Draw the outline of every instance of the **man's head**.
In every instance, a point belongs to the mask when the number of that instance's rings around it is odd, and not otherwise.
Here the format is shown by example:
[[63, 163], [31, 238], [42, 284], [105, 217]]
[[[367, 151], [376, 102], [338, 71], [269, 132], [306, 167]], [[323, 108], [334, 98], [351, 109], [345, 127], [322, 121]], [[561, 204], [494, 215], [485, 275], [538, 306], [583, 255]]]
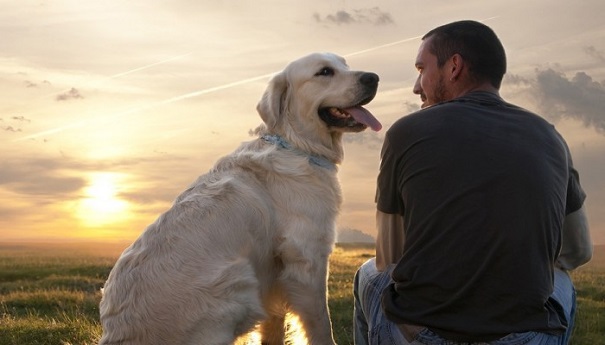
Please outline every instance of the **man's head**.
[[420, 73], [413, 92], [422, 96], [423, 107], [452, 99], [474, 89], [491, 88], [497, 91], [500, 87], [503, 76], [506, 71], [506, 58], [504, 49], [500, 41], [492, 29], [483, 24], [473, 21], [458, 21], [438, 27], [428, 32], [422, 39], [423, 41], [419, 49], [416, 66]]

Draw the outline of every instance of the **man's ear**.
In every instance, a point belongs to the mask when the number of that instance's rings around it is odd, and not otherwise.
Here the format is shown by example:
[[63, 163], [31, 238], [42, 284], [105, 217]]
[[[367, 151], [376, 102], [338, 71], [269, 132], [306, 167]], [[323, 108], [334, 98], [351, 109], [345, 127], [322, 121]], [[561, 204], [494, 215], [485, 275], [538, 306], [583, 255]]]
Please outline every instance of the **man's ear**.
[[460, 76], [464, 67], [465, 63], [463, 57], [459, 54], [457, 53], [451, 56], [449, 60], [450, 64], [450, 81], [454, 81], [458, 79]]
[[281, 120], [283, 114], [287, 106], [287, 100], [288, 86], [287, 79], [284, 73], [282, 72], [272, 78], [266, 90], [257, 106], [257, 110], [259, 114], [269, 130], [273, 129]]

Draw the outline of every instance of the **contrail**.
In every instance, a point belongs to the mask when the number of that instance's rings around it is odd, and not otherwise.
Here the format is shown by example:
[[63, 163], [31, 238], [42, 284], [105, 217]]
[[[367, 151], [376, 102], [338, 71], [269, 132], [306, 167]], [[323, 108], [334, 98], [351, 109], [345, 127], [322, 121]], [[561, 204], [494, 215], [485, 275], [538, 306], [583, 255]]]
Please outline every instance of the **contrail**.
[[385, 44], [359, 51], [351, 53], [344, 55], [344, 57], [349, 57], [362, 54], [373, 51], [388, 47], [415, 40], [422, 37], [422, 35], [418, 36], [417, 36]]
[[278, 72], [271, 73], [246, 79], [206, 89], [193, 92], [178, 96], [162, 101], [156, 103], [149, 106], [142, 107], [143, 109], [147, 109], [158, 105], [162, 105], [186, 99], [217, 91], [249, 83], [266, 78], [270, 77]]
[[[110, 117], [99, 121], [105, 121], [139, 112], [159, 106], [168, 104], [190, 98], [242, 85], [266, 78], [270, 77], [279, 72], [274, 72], [259, 76], [253, 77], [222, 85], [192, 92], [170, 98], [150, 104], [146, 106], [138, 107], [134, 108], [115, 114]], [[13, 140], [14, 142], [32, 139], [45, 135], [51, 135], [66, 130], [81, 127], [93, 121], [91, 120], [83, 120], [72, 124], [33, 134]], [[420, 38], [423, 36], [420, 35], [376, 46], [344, 55], [344, 57], [349, 57], [362, 54], [412, 41]], [[115, 78], [177, 59], [192, 54], [187, 53], [141, 67], [124, 72], [108, 77], [109, 78]], [[480, 21], [483, 22], [497, 18], [500, 16], [494, 16]]]
[[[118, 78], [130, 74], [156, 66], [170, 62], [190, 55], [194, 52], [189, 52], [187, 53], [175, 56], [159, 61], [139, 67], [122, 72], [85, 84], [85, 86], [98, 84], [106, 80]], [[81, 127], [92, 121], [83, 120], [72, 124], [36, 133], [31, 135], [16, 139], [13, 142], [21, 141], [34, 138], [45, 135], [51, 135], [69, 129]], [[43, 98], [53, 95], [60, 94], [68, 91], [71, 89], [66, 89], [61, 91], [48, 94], [40, 97]], [[137, 111], [147, 109], [147, 107], [137, 109]], [[123, 113], [112, 116], [112, 118], [122, 115]], [[128, 111], [124, 113], [130, 113], [134, 111]], [[151, 106], [157, 105], [155, 104]]]
[[[419, 35], [419, 36], [412, 37], [392, 42], [366, 49], [344, 55], [344, 57], [348, 57], [362, 54], [389, 47], [408, 42], [418, 39], [423, 37], [423, 35]], [[479, 21], [479, 22], [483, 22], [495, 19], [499, 17], [500, 16], [494, 16]]]
[[[153, 108], [175, 102], [213, 92], [238, 86], [266, 78], [270, 77], [275, 73], [271, 73], [260, 76], [258, 76], [218, 86], [181, 95], [160, 101], [144, 106], [133, 108], [93, 122], [106, 122], [113, 119], [118, 118]], [[14, 142], [37, 138], [38, 137], [46, 135], [51, 135], [66, 130], [81, 127], [91, 123], [94, 121], [92, 120], [82, 120], [72, 124], [37, 133], [23, 137], [14, 140]]]
[[[194, 52], [190, 52], [175, 56], [159, 61], [139, 67], [122, 72], [109, 76], [101, 78], [97, 80], [83, 84], [84, 87], [95, 85], [99, 84], [107, 80], [119, 78], [123, 76], [127, 75], [159, 65], [164, 64], [190, 55]], [[38, 99], [45, 98], [50, 96], [62, 94], [71, 90], [71, 88], [69, 88], [56, 92], [52, 92], [39, 97]]]
[[[253, 77], [230, 83], [184, 94], [150, 104], [146, 106], [138, 107], [121, 112], [99, 121], [105, 121], [139, 112], [159, 106], [183, 100], [234, 87], [249, 83], [269, 77], [279, 72], [273, 72], [264, 75]], [[81, 127], [92, 122], [92, 120], [83, 120], [72, 124], [25, 136], [14, 140], [14, 142], [32, 139], [45, 135], [51, 135], [66, 130]], [[344, 57], [348, 57], [362, 54], [388, 47], [407, 42], [417, 39], [422, 36], [416, 36], [380, 45], [344, 55]], [[109, 77], [113, 78], [134, 72], [178, 58], [177, 56], [172, 58], [148, 65]], [[179, 56], [180, 57], [188, 55], [191, 53]]]
[[[190, 52], [188, 53], [176, 56], [150, 64], [127, 71], [112, 75], [112, 76], [105, 78], [107, 79], [111, 79], [116, 78], [136, 72], [143, 70], [162, 64], [188, 56], [192, 54], [194, 52]], [[104, 80], [106, 79], [101, 79]]]

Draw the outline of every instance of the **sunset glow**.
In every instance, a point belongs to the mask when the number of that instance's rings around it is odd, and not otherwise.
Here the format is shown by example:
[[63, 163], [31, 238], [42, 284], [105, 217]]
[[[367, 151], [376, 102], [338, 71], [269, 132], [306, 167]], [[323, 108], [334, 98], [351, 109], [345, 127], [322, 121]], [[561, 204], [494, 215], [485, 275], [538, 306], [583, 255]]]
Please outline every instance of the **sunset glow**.
[[95, 173], [90, 175], [90, 183], [85, 190], [85, 196], [79, 202], [77, 210], [77, 216], [83, 225], [91, 227], [99, 227], [104, 226], [121, 221], [128, 217], [129, 206], [127, 202], [119, 198], [119, 176], [111, 173]]
[[115, 241], [132, 241], [151, 224], [196, 177], [208, 171], [218, 159], [236, 149], [262, 121], [255, 109], [272, 75], [281, 70], [291, 61], [313, 52], [332, 52], [345, 57], [350, 69], [374, 72], [380, 76], [378, 94], [367, 107], [383, 125], [383, 130], [344, 135], [345, 158], [338, 171], [344, 199], [337, 225], [375, 235], [375, 194], [380, 152], [384, 134], [396, 120], [419, 109], [420, 98], [411, 91], [418, 72], [414, 65], [421, 37], [432, 28], [455, 20], [470, 19], [484, 22], [495, 30], [507, 51], [507, 72], [500, 92], [505, 100], [538, 113], [554, 125], [567, 141], [587, 196], [586, 207], [594, 243], [605, 244], [605, 131], [605, 24], [600, 14], [605, 13], [605, 1], [587, 0], [580, 6], [572, 2], [497, 0], [489, 2], [459, 1], [454, 4], [436, 0], [419, 3], [387, 0], [374, 4], [363, 0], [294, 2], [277, 0], [241, 1], [91, 1], [59, 0], [42, 2], [5, 1], [0, 4], [0, 25], [3, 43], [0, 55], [0, 148], [0, 241], [62, 241], [66, 239]]

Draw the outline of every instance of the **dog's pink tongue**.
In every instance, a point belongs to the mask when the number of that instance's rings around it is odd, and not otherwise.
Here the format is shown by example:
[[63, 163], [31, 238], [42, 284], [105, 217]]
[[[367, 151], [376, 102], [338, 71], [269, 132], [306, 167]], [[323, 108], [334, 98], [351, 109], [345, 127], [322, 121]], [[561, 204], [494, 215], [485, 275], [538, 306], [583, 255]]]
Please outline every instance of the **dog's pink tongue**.
[[381, 130], [382, 126], [380, 122], [366, 109], [360, 106], [343, 109], [348, 113], [358, 122], [369, 126], [372, 130], [377, 131]]

